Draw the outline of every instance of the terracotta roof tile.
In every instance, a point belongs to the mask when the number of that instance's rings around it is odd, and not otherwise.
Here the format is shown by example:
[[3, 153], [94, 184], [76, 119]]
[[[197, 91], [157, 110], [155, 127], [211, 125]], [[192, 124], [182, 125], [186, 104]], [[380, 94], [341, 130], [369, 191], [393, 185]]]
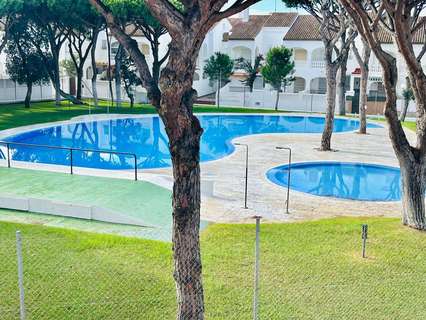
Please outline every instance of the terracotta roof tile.
[[319, 30], [319, 23], [316, 18], [310, 15], [299, 15], [293, 24], [290, 29], [284, 37], [284, 40], [321, 40], [321, 36]]
[[235, 23], [232, 28], [229, 38], [231, 40], [253, 40], [258, 35], [262, 28], [268, 17], [267, 15], [250, 15], [249, 20], [245, 22], [245, 21], [241, 20]]
[[277, 13], [272, 13], [267, 20], [264, 25], [264, 27], [290, 27], [296, 18], [297, 17], [297, 13], [279, 12], [275, 12]]
[[[414, 33], [412, 37], [413, 44], [421, 44], [425, 43], [426, 39], [426, 17], [422, 17], [422, 19], [418, 22], [418, 26], [419, 26], [415, 32]], [[378, 33], [378, 37], [381, 42], [384, 43], [391, 43], [393, 42], [392, 35], [387, 31], [383, 28], [381, 28]]]

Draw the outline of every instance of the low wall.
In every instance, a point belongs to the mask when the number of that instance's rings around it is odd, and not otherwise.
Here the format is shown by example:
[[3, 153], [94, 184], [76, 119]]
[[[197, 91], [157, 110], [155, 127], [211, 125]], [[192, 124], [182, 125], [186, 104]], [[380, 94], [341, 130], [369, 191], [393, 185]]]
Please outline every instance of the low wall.
[[87, 220], [105, 222], [109, 223], [131, 225], [144, 227], [148, 226], [142, 222], [144, 221], [135, 218], [126, 216], [101, 207], [65, 203], [43, 199], [9, 196], [0, 196], [0, 208], [28, 212], [65, 217]]

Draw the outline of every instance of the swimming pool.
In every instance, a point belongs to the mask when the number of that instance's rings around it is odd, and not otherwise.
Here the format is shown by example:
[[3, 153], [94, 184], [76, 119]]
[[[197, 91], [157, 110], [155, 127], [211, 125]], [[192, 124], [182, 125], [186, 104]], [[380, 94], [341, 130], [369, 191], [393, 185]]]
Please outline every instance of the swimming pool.
[[[84, 122], [60, 125], [22, 133], [3, 139], [11, 142], [90, 149], [135, 153], [137, 157], [138, 168], [145, 169], [167, 167], [171, 165], [170, 155], [168, 149], [168, 139], [163, 126], [158, 116], [142, 116], [137, 118], [127, 118]], [[201, 161], [207, 161], [219, 159], [233, 152], [235, 148], [231, 142], [234, 138], [247, 135], [271, 133], [322, 133], [324, 125], [324, 118], [320, 117], [269, 115], [203, 115], [199, 117], [204, 132], [201, 142]], [[134, 167], [134, 160], [128, 156], [76, 151], [73, 154], [73, 161], [76, 166], [92, 168], [109, 169], [129, 169]], [[69, 151], [11, 145], [12, 160], [51, 164], [68, 165], [70, 161]], [[340, 119], [335, 119], [334, 132], [355, 131], [359, 125], [358, 120]], [[380, 127], [373, 124], [369, 124], [370, 128]]]
[[[400, 172], [398, 168], [380, 165], [356, 163], [328, 162], [310, 162], [308, 163], [297, 163], [291, 165], [291, 175], [290, 188], [302, 192], [325, 197], [332, 197], [356, 200], [371, 201], [395, 201], [400, 200], [401, 196], [400, 183]], [[267, 178], [273, 182], [281, 186], [287, 187], [288, 164], [270, 169], [267, 173]]]

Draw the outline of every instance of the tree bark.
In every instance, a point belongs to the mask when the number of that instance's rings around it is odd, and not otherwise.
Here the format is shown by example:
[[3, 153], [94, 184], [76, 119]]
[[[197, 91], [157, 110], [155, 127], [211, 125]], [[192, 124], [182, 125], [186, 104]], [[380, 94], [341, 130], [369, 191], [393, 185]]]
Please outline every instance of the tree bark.
[[402, 111], [401, 109], [400, 120], [402, 122], [404, 122], [406, 117], [407, 111], [409, 106], [410, 100], [406, 98], [404, 98], [404, 105]]
[[325, 121], [325, 126], [322, 134], [320, 151], [331, 151], [331, 140], [334, 124], [334, 117], [336, 101], [336, 80], [337, 68], [335, 64], [326, 62], [326, 67], [327, 89], [326, 97], [327, 103], [327, 107]]
[[116, 105], [117, 107], [121, 107], [122, 98], [121, 91], [121, 63], [122, 59], [123, 49], [122, 45], [120, 44], [118, 48], [118, 50], [115, 56], [115, 70], [114, 75], [115, 81], [116, 101]]
[[278, 111], [279, 97], [280, 91], [278, 88], [277, 91], [275, 105], [275, 111]]
[[176, 283], [178, 308], [177, 319], [204, 319], [204, 297], [202, 281], [202, 270], [199, 237], [200, 213], [200, 171], [199, 162], [200, 140], [203, 131], [198, 120], [193, 114], [193, 104], [196, 98], [196, 92], [192, 88], [192, 81], [195, 70], [196, 56], [192, 47], [201, 45], [202, 39], [195, 38], [188, 42], [188, 47], [178, 44], [172, 40], [169, 61], [163, 70], [160, 82], [162, 93], [159, 114], [164, 123], [169, 140], [169, 147], [172, 160], [174, 180], [173, 195], [173, 244], [174, 266], [174, 278]]
[[339, 115], [344, 116], [346, 113], [346, 75], [347, 69], [348, 53], [347, 53], [343, 55], [339, 69], [338, 85], [337, 89], [338, 101], [338, 105]]
[[33, 84], [30, 82], [28, 82], [27, 85], [27, 90], [25, 100], [25, 108], [30, 108], [30, 105], [32, 93], [32, 88]]
[[97, 73], [96, 54], [97, 44], [99, 33], [99, 27], [98, 29], [97, 27], [93, 29], [92, 34], [93, 39], [92, 40], [93, 43], [90, 54], [91, 54], [91, 59], [92, 75], [91, 79], [92, 89], [92, 93], [94, 105], [96, 107], [98, 106], [98, 102], [97, 83]]
[[426, 189], [425, 184], [425, 165], [423, 159], [417, 159], [421, 162], [415, 162], [405, 161], [400, 164], [401, 174], [402, 188], [403, 224], [420, 230], [426, 229], [425, 212], [425, 193]]
[[366, 112], [368, 97], [367, 95], [369, 71], [369, 62], [371, 54], [371, 49], [366, 41], [362, 38], [363, 50], [362, 57], [354, 43], [352, 46], [353, 52], [361, 70], [360, 89], [359, 112], [359, 120], [360, 124], [359, 131], [360, 134], [367, 134], [367, 123]]
[[78, 68], [77, 71], [77, 87], [76, 98], [81, 101], [82, 97], [82, 84], [83, 74], [83, 70], [82, 68]]
[[369, 71], [365, 68], [361, 68], [360, 92], [359, 111], [359, 119], [360, 123], [359, 132], [361, 134], [366, 134], [367, 132], [367, 119], [366, 115], [367, 101], [367, 95], [368, 75]]

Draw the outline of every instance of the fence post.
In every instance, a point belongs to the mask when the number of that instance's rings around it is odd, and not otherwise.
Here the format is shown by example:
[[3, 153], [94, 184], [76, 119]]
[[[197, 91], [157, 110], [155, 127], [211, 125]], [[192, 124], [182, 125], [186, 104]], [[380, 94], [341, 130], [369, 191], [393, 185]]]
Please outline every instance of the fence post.
[[8, 168], [11, 168], [11, 164], [10, 153], [10, 144], [8, 143], [6, 144], [7, 150], [7, 158]]
[[256, 230], [255, 251], [255, 256], [254, 277], [254, 286], [253, 307], [253, 318], [254, 320], [258, 320], [259, 318], [259, 275], [260, 269], [259, 271], [260, 253], [260, 221], [261, 217], [259, 216], [255, 216], [253, 217], [256, 221]]
[[70, 148], [70, 174], [73, 175], [73, 150], [74, 149]]
[[135, 170], [134, 168], [135, 180], [136, 182], [138, 179], [138, 173], [137, 169], [138, 171], [137, 164], [137, 157], [134, 153], [133, 157], [134, 155], [134, 164]]
[[24, 286], [23, 281], [23, 267], [22, 246], [22, 242], [21, 235], [20, 231], [16, 231], [16, 244], [17, 252], [18, 274], [19, 293], [20, 303], [20, 320], [25, 320], [26, 317], [25, 302]]
[[368, 226], [367, 224], [363, 224], [362, 227], [362, 257], [365, 258], [366, 258], [366, 242], [368, 235]]

